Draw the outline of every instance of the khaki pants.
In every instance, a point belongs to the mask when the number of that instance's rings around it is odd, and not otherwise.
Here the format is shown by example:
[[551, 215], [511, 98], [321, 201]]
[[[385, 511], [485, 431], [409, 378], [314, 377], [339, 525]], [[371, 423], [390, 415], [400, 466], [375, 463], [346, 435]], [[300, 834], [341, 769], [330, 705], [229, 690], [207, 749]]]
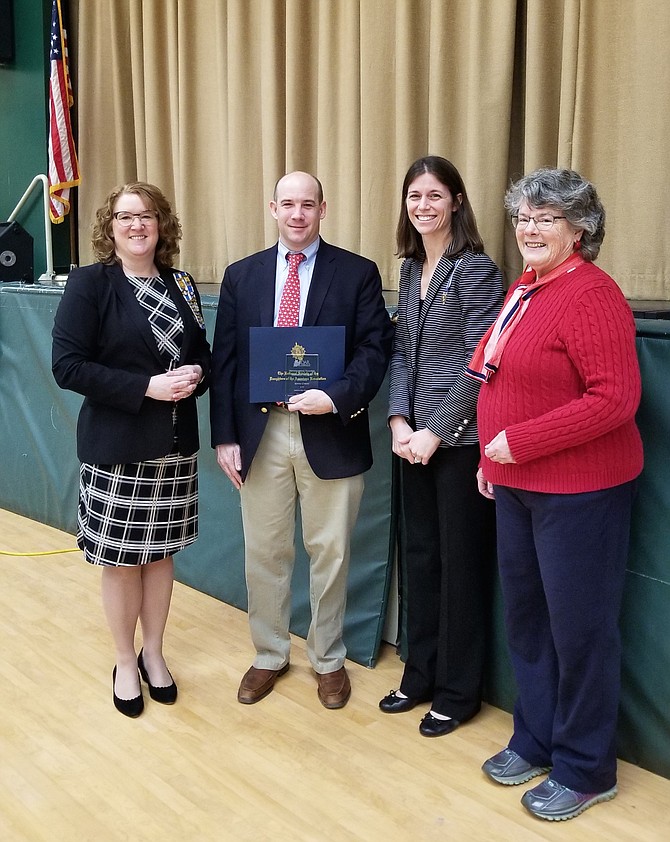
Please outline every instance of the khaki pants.
[[241, 491], [250, 631], [257, 654], [253, 665], [260, 669], [279, 669], [289, 661], [290, 640], [291, 582], [295, 557], [296, 503], [299, 497], [305, 548], [310, 560], [310, 601], [312, 617], [307, 638], [307, 654], [314, 670], [321, 675], [335, 671], [343, 665], [346, 653], [342, 635], [351, 534], [357, 518], [364, 482], [362, 475], [332, 480], [319, 479], [313, 472], [304, 453], [298, 415], [278, 407], [272, 407], [265, 431]]

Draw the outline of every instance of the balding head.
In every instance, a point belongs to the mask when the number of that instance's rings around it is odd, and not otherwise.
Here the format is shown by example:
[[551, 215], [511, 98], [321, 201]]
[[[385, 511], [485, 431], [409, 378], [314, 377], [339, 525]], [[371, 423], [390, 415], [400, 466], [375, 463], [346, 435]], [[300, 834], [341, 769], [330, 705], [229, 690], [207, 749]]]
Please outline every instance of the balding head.
[[318, 238], [321, 220], [325, 217], [326, 205], [321, 184], [317, 178], [306, 172], [297, 171], [287, 174], [279, 179], [275, 186], [273, 199], [270, 203], [270, 210], [278, 224], [280, 240], [290, 251], [302, 251]]
[[275, 184], [273, 195], [273, 199], [276, 203], [279, 189], [286, 189], [285, 181], [289, 186], [296, 180], [302, 182], [303, 187], [306, 183], [305, 179], [310, 181], [316, 186], [316, 195], [317, 203], [321, 204], [324, 198], [322, 185], [317, 177], [308, 173], [301, 171], [294, 171], [279, 178]]

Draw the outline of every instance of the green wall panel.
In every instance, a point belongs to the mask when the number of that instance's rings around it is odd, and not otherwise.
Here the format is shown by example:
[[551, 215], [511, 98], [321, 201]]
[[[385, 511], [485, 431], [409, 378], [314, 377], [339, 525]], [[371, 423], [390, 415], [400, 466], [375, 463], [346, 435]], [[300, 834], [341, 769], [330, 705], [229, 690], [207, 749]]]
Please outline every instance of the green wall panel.
[[[645, 448], [645, 466], [634, 511], [631, 547], [621, 625], [624, 648], [619, 747], [621, 757], [670, 778], [670, 638], [667, 621], [670, 616], [670, 487], [666, 481], [670, 435], [670, 395], [665, 376], [670, 367], [670, 323], [638, 321], [638, 349], [643, 382], [643, 398], [638, 417]], [[51, 328], [62, 290], [43, 286], [27, 287], [0, 284], [0, 427], [0, 506], [73, 533], [75, 526], [78, 467], [75, 451], [75, 424], [80, 398], [57, 389], [50, 371]], [[394, 518], [392, 470], [385, 416], [385, 386], [370, 409], [376, 465], [366, 476], [366, 490], [354, 539], [345, 635], [351, 658], [368, 666], [374, 666], [387, 599]], [[237, 607], [246, 608], [241, 518], [238, 495], [219, 469], [209, 444], [207, 396], [200, 400], [202, 448], [200, 454], [201, 509], [200, 539], [176, 557], [178, 579]], [[511, 709], [515, 692], [502, 625], [502, 603], [496, 588], [492, 625], [492, 641], [485, 698], [502, 708]], [[304, 637], [308, 622], [307, 559], [300, 551], [295, 575], [293, 631]], [[215, 318], [215, 299], [206, 299], [204, 310], [210, 338]], [[222, 623], [220, 645], [225, 646], [227, 633]]]
[[[24, 287], [7, 283], [0, 291], [0, 422], [4, 431], [0, 445], [0, 506], [75, 534], [78, 473], [75, 442], [76, 419], [82, 398], [58, 389], [51, 375], [51, 328], [62, 291], [44, 286]], [[366, 487], [353, 539], [345, 638], [350, 658], [372, 667], [380, 642], [390, 575], [389, 552], [391, 529], [389, 441], [386, 420], [386, 385], [370, 409], [375, 465], [366, 475]], [[243, 543], [239, 496], [218, 467], [210, 445], [208, 395], [199, 400], [201, 447], [199, 458], [200, 508], [200, 540], [175, 556], [177, 579], [239, 608], [246, 609]], [[296, 529], [297, 560], [294, 579], [292, 631], [305, 638], [310, 617], [306, 555], [302, 548], [299, 523]], [[208, 336], [213, 336], [216, 300], [205, 298], [203, 305]]]

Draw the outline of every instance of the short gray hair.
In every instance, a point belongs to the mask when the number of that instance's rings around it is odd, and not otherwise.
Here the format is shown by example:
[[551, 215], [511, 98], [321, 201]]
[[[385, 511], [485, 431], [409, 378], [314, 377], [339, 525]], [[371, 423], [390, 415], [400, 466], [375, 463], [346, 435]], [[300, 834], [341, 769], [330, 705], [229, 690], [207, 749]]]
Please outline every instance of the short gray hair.
[[557, 210], [572, 225], [583, 232], [580, 242], [579, 251], [585, 261], [594, 261], [598, 255], [605, 233], [605, 211], [593, 184], [585, 179], [576, 172], [568, 169], [540, 168], [520, 179], [509, 188], [504, 199], [505, 208], [513, 215], [517, 214], [520, 206], [525, 200], [532, 208], [547, 207]]

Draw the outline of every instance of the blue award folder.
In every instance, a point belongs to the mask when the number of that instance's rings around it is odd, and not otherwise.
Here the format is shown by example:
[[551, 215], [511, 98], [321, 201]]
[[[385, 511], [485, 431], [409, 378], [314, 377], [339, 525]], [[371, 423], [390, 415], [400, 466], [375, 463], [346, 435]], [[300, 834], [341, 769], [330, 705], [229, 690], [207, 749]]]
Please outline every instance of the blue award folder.
[[286, 402], [292, 396], [313, 388], [321, 389], [343, 376], [344, 370], [345, 326], [308, 326], [304, 327], [250, 327], [250, 380], [249, 399], [251, 403]]

